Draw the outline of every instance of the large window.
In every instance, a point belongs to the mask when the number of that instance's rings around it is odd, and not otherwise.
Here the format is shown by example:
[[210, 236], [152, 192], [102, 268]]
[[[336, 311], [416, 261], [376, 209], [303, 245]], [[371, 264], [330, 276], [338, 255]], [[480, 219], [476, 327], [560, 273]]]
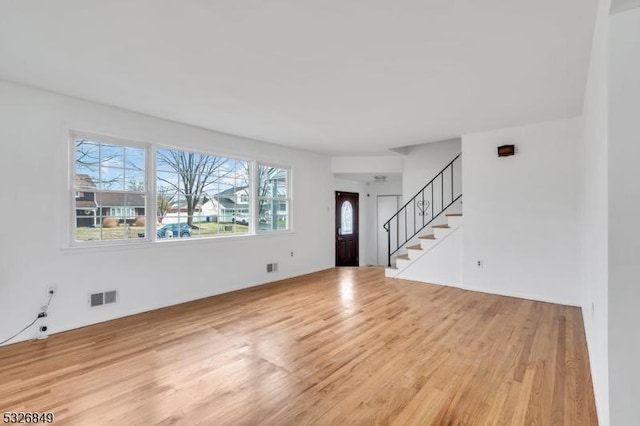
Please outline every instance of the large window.
[[93, 241], [137, 239], [139, 233], [144, 233], [146, 210], [147, 187], [146, 182], [146, 148], [74, 136], [73, 144], [74, 150], [74, 169], [72, 187], [74, 218], [75, 241]]
[[86, 137], [74, 135], [72, 139], [73, 157], [71, 193], [73, 232], [72, 241], [82, 245], [107, 241], [128, 242], [153, 241], [253, 234], [257, 232], [290, 230], [290, 172], [288, 168], [257, 164], [252, 161], [164, 147], [132, 143], [100, 137]]
[[289, 170], [286, 168], [263, 165], [258, 165], [257, 171], [258, 177], [258, 206], [259, 230], [263, 231], [286, 230], [290, 228], [289, 203], [290, 205]]
[[[249, 207], [250, 162], [242, 160], [160, 147], [157, 151], [157, 175], [156, 179], [157, 197], [157, 221], [160, 230], [166, 230], [166, 225], [173, 229], [178, 225], [179, 232], [172, 231], [174, 237], [196, 237], [232, 234], [246, 234], [250, 232], [251, 217]], [[165, 231], [157, 231], [158, 238], [165, 238]]]

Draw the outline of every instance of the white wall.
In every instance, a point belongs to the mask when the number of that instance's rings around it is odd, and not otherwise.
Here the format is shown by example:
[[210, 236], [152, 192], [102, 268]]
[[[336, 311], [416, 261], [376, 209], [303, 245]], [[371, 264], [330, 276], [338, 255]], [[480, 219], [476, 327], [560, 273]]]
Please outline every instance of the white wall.
[[[468, 135], [462, 137], [464, 204], [464, 225], [463, 286], [468, 289], [573, 305], [581, 304], [578, 268], [577, 226], [578, 212], [578, 177], [579, 171], [576, 151], [581, 134], [581, 119], [569, 119]], [[515, 156], [498, 158], [496, 147], [506, 143], [514, 143], [518, 150]], [[476, 260], [482, 260], [483, 268], [477, 268]]]
[[599, 3], [583, 110], [584, 124], [581, 148], [576, 152], [580, 155], [581, 177], [581, 186], [579, 192], [579, 238], [583, 317], [589, 352], [594, 391], [599, 422], [603, 426], [609, 424], [608, 358], [608, 340], [607, 336], [608, 310], [607, 291], [608, 273], [608, 196], [607, 179], [608, 137], [607, 133], [608, 111], [607, 85], [609, 13], [610, 0], [601, 0]]
[[[330, 161], [327, 157], [191, 127], [130, 112], [7, 83], [0, 82], [0, 180], [4, 207], [0, 211], [0, 340], [11, 335], [30, 322], [46, 299], [46, 287], [56, 282], [58, 290], [46, 322], [53, 333], [122, 316], [326, 268], [333, 266], [333, 197]], [[70, 128], [124, 138], [210, 151], [224, 155], [247, 157], [291, 165], [293, 177], [293, 218], [295, 233], [266, 237], [243, 237], [150, 244], [139, 248], [64, 250], [68, 206], [67, 157]], [[118, 304], [96, 309], [88, 308], [87, 298], [90, 291], [114, 289], [121, 293]], [[279, 273], [267, 274], [264, 268], [267, 262], [279, 262]], [[27, 332], [15, 341], [32, 337], [33, 332]], [[19, 219], [15, 219], [15, 211], [20, 211]]]
[[331, 158], [331, 167], [333, 173], [362, 174], [374, 173], [383, 175], [388, 173], [399, 174], [403, 172], [404, 166], [404, 158], [395, 154], [394, 156], [340, 156]]
[[609, 245], [608, 313], [610, 414], [612, 425], [640, 425], [640, 329], [640, 310], [638, 304], [640, 300], [640, 232], [637, 223], [640, 212], [640, 169], [637, 164], [640, 157], [640, 7], [628, 11], [612, 15], [610, 19], [609, 74], [609, 151], [608, 159]]
[[453, 139], [451, 140], [424, 144], [408, 147], [404, 163], [403, 184], [403, 194], [405, 202], [415, 195], [419, 191], [457, 155], [461, 152], [461, 139]]

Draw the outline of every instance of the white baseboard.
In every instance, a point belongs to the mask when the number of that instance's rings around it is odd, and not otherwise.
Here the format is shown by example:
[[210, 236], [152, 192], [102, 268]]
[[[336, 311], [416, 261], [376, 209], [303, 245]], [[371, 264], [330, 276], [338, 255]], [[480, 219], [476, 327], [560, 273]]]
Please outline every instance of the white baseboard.
[[504, 291], [500, 290], [500, 291], [488, 288], [477, 288], [464, 286], [464, 282], [462, 287], [462, 289], [472, 291], [491, 294], [524, 299], [548, 303], [558, 304], [568, 306], [581, 307], [580, 301], [574, 300], [565, 300], [553, 298], [550, 298], [542, 296], [515, 292]]

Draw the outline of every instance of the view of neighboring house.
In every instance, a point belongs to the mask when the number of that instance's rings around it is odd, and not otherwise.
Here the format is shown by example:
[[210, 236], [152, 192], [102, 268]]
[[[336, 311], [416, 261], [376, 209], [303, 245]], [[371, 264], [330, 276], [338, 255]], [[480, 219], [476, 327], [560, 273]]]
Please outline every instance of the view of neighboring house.
[[286, 228], [285, 222], [288, 216], [288, 202], [286, 198], [288, 193], [287, 184], [288, 178], [286, 169], [275, 167], [264, 167], [264, 173], [259, 176], [259, 205], [258, 210], [260, 229], [279, 229]]
[[217, 217], [217, 222], [231, 222], [248, 223], [249, 213], [249, 186], [241, 186], [227, 189], [216, 194], [205, 202], [202, 209], [203, 215], [214, 218]]
[[76, 227], [93, 226], [100, 224], [103, 218], [110, 217], [131, 223], [139, 216], [144, 216], [145, 212], [145, 201], [143, 196], [139, 194], [133, 194], [129, 192], [107, 191], [99, 191], [95, 183], [91, 177], [85, 174], [76, 174], [75, 179], [76, 187], [86, 189], [86, 191], [76, 191], [75, 197], [76, 213]]
[[[204, 203], [199, 203], [194, 207], [193, 220], [194, 223], [203, 222], [212, 222], [227, 223], [236, 222], [246, 224], [249, 222], [249, 186], [242, 186], [240, 187], [233, 187], [213, 195], [203, 195]], [[188, 211], [187, 206], [185, 201], [180, 201], [173, 204], [161, 219], [161, 224], [186, 222]]]

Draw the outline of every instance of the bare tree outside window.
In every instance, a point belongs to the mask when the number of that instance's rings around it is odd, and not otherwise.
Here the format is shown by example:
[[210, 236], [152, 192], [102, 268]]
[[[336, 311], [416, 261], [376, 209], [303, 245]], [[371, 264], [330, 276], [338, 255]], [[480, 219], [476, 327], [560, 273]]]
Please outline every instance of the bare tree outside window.
[[199, 203], [204, 200], [206, 194], [214, 184], [224, 179], [231, 174], [232, 170], [224, 167], [230, 159], [222, 157], [170, 149], [160, 149], [157, 155], [158, 166], [167, 168], [177, 175], [178, 179], [171, 179], [158, 175], [158, 180], [166, 184], [168, 188], [174, 189], [176, 194], [184, 197], [187, 214], [187, 224], [191, 227], [195, 227], [193, 217]]
[[[73, 168], [71, 179], [70, 195], [74, 204], [73, 215], [74, 227], [72, 243], [86, 244], [110, 240], [131, 241], [153, 241], [164, 239], [250, 234], [262, 231], [290, 229], [290, 168], [257, 164], [253, 161], [187, 151], [116, 139], [82, 135], [72, 132]], [[151, 160], [148, 156], [151, 152], [155, 156]], [[149, 204], [155, 208], [150, 212]]]
[[157, 194], [157, 217], [160, 218], [164, 217], [168, 213], [172, 206], [174, 202], [175, 198], [175, 192], [167, 189], [160, 189]]
[[75, 223], [75, 241], [125, 240], [131, 238], [137, 238], [137, 233], [131, 232], [131, 226], [138, 227], [143, 226], [146, 213], [146, 199], [147, 195], [145, 162], [146, 148], [115, 142], [108, 142], [79, 136], [74, 138], [74, 169], [73, 184]]

